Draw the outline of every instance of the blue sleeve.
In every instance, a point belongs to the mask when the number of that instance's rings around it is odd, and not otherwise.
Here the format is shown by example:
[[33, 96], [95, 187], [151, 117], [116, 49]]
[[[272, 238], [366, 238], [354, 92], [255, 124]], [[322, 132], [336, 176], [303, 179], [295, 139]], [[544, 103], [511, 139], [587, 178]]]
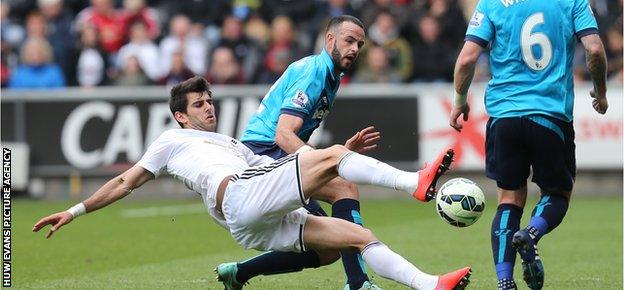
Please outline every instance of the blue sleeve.
[[488, 9], [487, 1], [483, 0], [480, 0], [477, 5], [473, 14], [472, 18], [470, 19], [466, 34], [465, 41], [471, 41], [476, 43], [485, 48], [492, 39], [494, 34], [494, 28], [492, 23]]
[[321, 95], [324, 78], [317, 76], [316, 69], [312, 68], [313, 69], [306, 69], [300, 72], [294, 72], [294, 76], [291, 84], [288, 84], [284, 93], [285, 96], [282, 102], [280, 112], [283, 114], [288, 114], [301, 117], [302, 119], [312, 114], [315, 109], [314, 107]]
[[574, 31], [579, 39], [580, 38], [586, 35], [598, 33], [598, 29], [597, 22], [592, 11], [590, 6], [587, 0], [575, 0], [573, 10], [573, 15]]

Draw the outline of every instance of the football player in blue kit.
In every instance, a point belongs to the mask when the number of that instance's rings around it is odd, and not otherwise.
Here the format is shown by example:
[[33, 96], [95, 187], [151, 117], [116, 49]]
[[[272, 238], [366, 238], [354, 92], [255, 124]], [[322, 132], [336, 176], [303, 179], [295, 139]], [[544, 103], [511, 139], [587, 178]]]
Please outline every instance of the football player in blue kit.
[[[314, 150], [307, 142], [312, 134], [331, 110], [342, 76], [354, 63], [364, 43], [365, 34], [363, 25], [359, 19], [346, 15], [331, 18], [327, 26], [324, 50], [320, 54], [306, 57], [291, 64], [269, 90], [257, 111], [251, 118], [240, 140], [256, 154], [266, 155], [276, 159], [291, 154]], [[227, 263], [217, 266], [217, 273], [226, 285], [241, 285], [254, 276], [299, 271], [305, 268], [318, 267], [318, 255], [312, 251], [296, 254], [290, 253], [268, 252], [240, 263]], [[341, 178], [335, 178], [319, 190], [317, 198], [332, 204], [332, 216], [362, 225], [360, 213], [359, 195], [356, 185]], [[347, 279], [344, 289], [381, 289], [371, 282], [366, 272], [361, 255], [355, 250], [345, 250], [340, 252]], [[443, 164], [446, 150], [431, 165], [424, 168], [421, 172], [423, 185], [413, 193], [414, 197], [422, 201], [429, 201], [434, 194], [436, 178], [447, 169]], [[367, 152], [377, 147], [376, 143], [381, 137], [374, 127], [367, 127], [357, 133], [345, 143], [345, 147], [360, 153]], [[315, 215], [327, 215], [315, 200], [311, 200], [306, 209]]]
[[[574, 93], [573, 88], [573, 59], [576, 42], [580, 40], [586, 51], [586, 62], [594, 87], [590, 92], [594, 110], [603, 115], [608, 107], [606, 95], [606, 58], [595, 18], [587, 0], [544, 1], [534, 0], [479, 0], [467, 31], [464, 45], [456, 62], [454, 79], [455, 101], [450, 117], [450, 125], [458, 131], [463, 127], [458, 121], [461, 115], [466, 122], [470, 109], [465, 99], [475, 70], [476, 60], [485, 48], [489, 48], [492, 77], [485, 92], [485, 107], [490, 117], [486, 130], [486, 175], [497, 182], [499, 203], [491, 228], [492, 249], [499, 289], [516, 289], [513, 272], [517, 250], [522, 260], [523, 276], [530, 289], [542, 289], [544, 281], [544, 267], [537, 250], [538, 241], [561, 223], [567, 211], [576, 172], [573, 120]], [[531, 168], [533, 173], [532, 181], [541, 189], [541, 196], [533, 211], [528, 225], [520, 230], [520, 222], [527, 195], [527, 180]]]
[[[294, 153], [299, 153], [314, 149], [307, 142], [312, 134], [331, 110], [343, 73], [353, 65], [364, 43], [365, 34], [363, 25], [360, 20], [352, 16], [342, 15], [331, 19], [327, 26], [325, 43], [325, 47], [320, 54], [309, 56], [292, 63], [271, 87], [263, 99], [257, 111], [251, 118], [241, 138], [242, 142], [256, 154], [269, 156], [275, 159]], [[238, 276], [244, 280], [268, 272], [268, 264], [274, 264], [274, 259], [282, 262], [270, 271], [281, 273], [297, 271], [315, 265], [317, 258], [314, 253], [305, 253], [297, 255], [274, 252], [269, 252], [238, 264], [237, 268]], [[332, 203], [332, 216], [361, 224], [357, 186], [338, 177], [321, 189], [328, 198], [323, 200]], [[367, 276], [361, 256], [355, 251], [342, 251], [341, 255], [347, 278], [345, 289], [378, 289]], [[357, 133], [366, 144], [358, 144], [360, 154], [374, 148], [381, 135], [372, 127], [368, 127]], [[311, 200], [305, 209], [316, 215], [327, 215], [316, 200]], [[350, 145], [347, 140], [346, 147]]]

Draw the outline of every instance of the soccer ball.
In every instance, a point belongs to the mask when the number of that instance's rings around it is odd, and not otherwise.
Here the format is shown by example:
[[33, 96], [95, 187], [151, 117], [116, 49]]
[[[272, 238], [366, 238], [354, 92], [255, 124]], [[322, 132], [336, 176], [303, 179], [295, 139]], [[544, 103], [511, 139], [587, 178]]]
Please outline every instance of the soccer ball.
[[443, 184], [436, 195], [436, 207], [438, 215], [446, 222], [457, 227], [465, 227], [471, 225], [477, 221], [482, 214], [485, 207], [484, 195], [482, 191], [475, 182], [465, 178], [454, 178]]

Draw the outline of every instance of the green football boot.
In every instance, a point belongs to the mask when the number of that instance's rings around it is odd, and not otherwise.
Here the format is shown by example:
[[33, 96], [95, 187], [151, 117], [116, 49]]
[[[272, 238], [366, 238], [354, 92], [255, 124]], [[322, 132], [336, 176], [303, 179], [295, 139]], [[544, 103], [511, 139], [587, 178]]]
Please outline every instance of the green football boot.
[[232, 262], [226, 263], [221, 264], [214, 269], [214, 271], [217, 275], [217, 280], [223, 283], [226, 290], [239, 290], [243, 288], [243, 283], [237, 282], [236, 276], [238, 269], [236, 262]]

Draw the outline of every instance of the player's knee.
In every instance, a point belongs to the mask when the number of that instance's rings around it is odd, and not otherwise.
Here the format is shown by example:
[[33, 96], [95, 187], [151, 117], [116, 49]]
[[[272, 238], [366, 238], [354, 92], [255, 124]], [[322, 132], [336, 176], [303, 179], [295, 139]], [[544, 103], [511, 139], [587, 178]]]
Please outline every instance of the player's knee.
[[336, 169], [341, 159], [347, 152], [348, 154], [349, 150], [345, 147], [346, 146], [336, 144], [326, 149], [328, 152], [328, 156], [327, 156], [331, 163]]
[[327, 149], [331, 152], [334, 157], [340, 158], [341, 156], [349, 151], [344, 145], [335, 144], [328, 148]]
[[348, 149], [342, 145], [333, 145], [325, 149], [317, 150], [317, 152], [322, 152], [321, 156], [323, 161], [332, 161], [336, 163], [337, 163], [340, 158], [344, 153], [348, 152]]
[[498, 200], [499, 200], [498, 204], [513, 204], [521, 208], [524, 208], [526, 201], [527, 196], [526, 187], [516, 190], [505, 190], [499, 189], [499, 195]]
[[329, 167], [327, 168], [335, 168], [338, 164], [341, 158], [344, 154], [348, 152], [348, 149], [342, 145], [334, 145], [324, 149], [318, 150], [322, 154], [317, 155], [323, 163]]
[[374, 235], [372, 231], [366, 228], [362, 228], [360, 232], [359, 230], [358, 237], [358, 238], [357, 242], [352, 246], [354, 247], [361, 251], [364, 247], [372, 242], [376, 241], [378, 240], [376, 236]]
[[499, 198], [499, 200], [498, 204], [512, 204], [517, 206], [521, 208], [524, 208], [526, 201], [521, 199], [510, 197], [502, 197], [504, 198]]

